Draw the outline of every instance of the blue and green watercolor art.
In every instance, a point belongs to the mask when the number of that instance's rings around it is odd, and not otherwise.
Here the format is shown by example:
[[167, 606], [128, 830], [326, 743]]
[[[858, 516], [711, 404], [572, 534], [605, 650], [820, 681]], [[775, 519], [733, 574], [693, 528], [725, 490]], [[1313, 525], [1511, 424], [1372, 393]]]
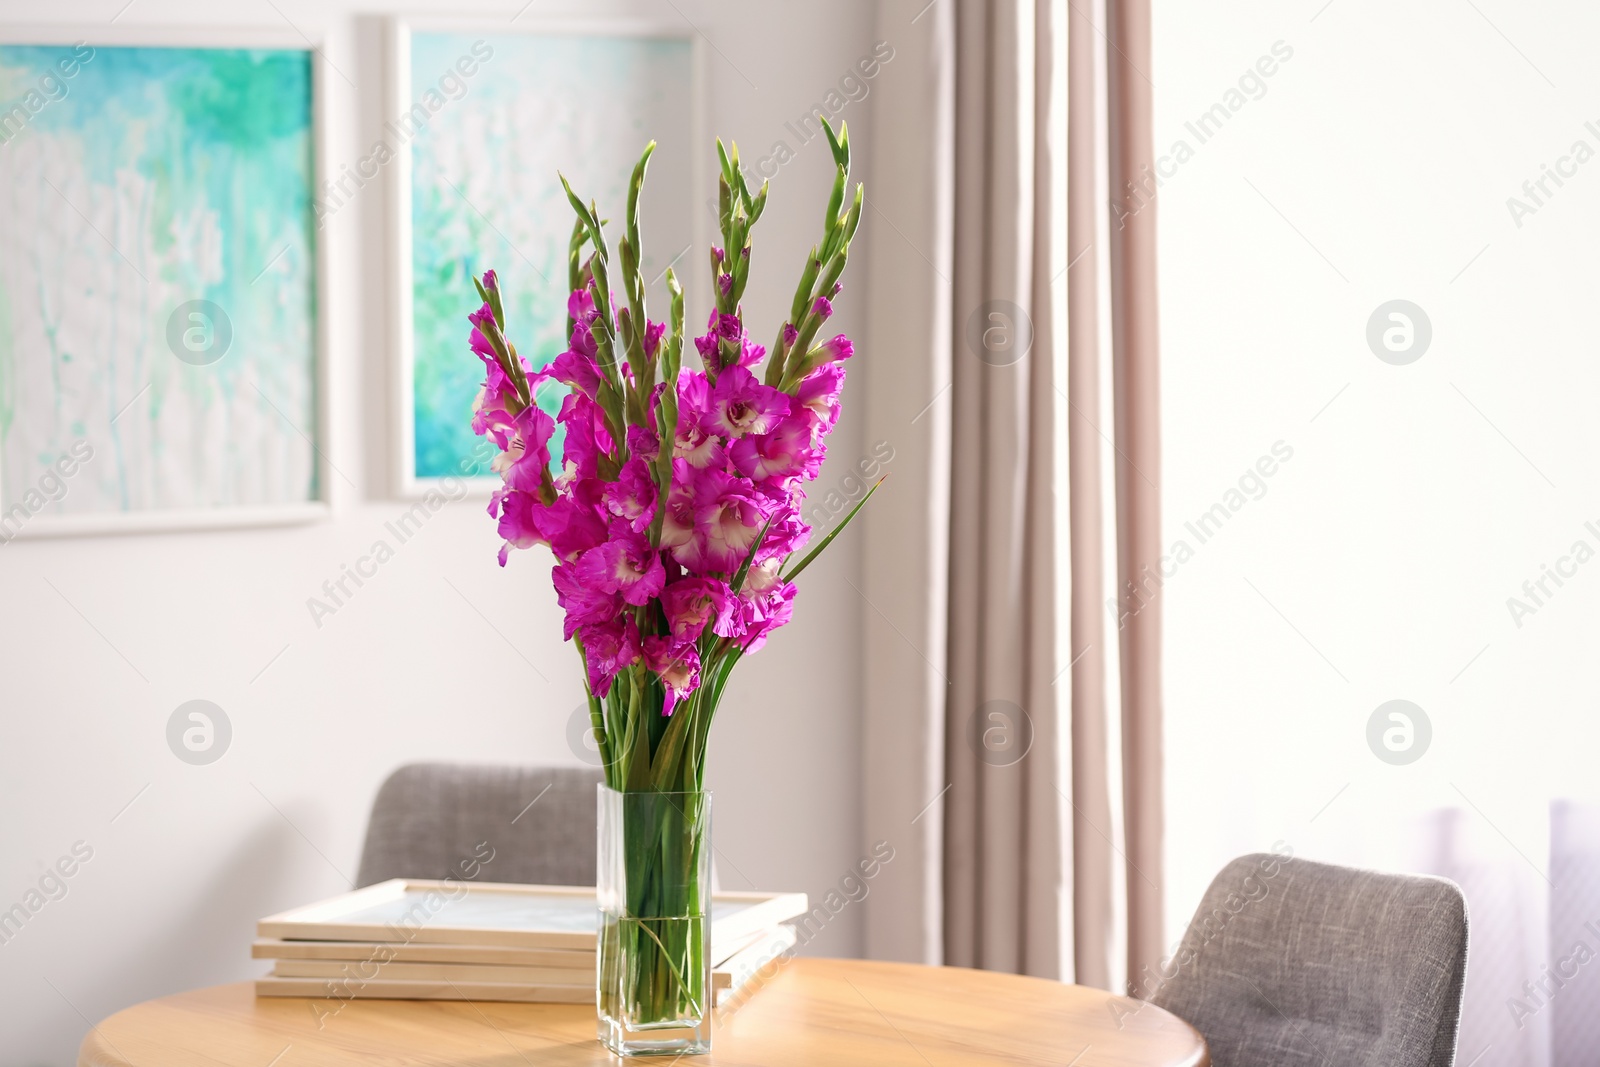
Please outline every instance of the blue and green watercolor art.
[[94, 454], [47, 510], [64, 514], [300, 504], [317, 499], [316, 257], [312, 77], [309, 51], [176, 48], [0, 45], [0, 397], [0, 511], [36, 496], [41, 477], [76, 444]]
[[[472, 277], [494, 267], [502, 283], [506, 313], [525, 359], [540, 368], [564, 349], [567, 255], [573, 216], [558, 179], [558, 165], [579, 194], [598, 201], [602, 216], [620, 220], [631, 170], [647, 140], [658, 140], [641, 209], [649, 257], [641, 266], [650, 283], [652, 316], [666, 318], [664, 271], [694, 240], [697, 211], [713, 223], [715, 208], [696, 199], [690, 153], [698, 148], [693, 129], [693, 46], [684, 38], [503, 33], [490, 35], [428, 31], [411, 34], [410, 110], [390, 126], [391, 135], [408, 140], [411, 155], [413, 471], [417, 479], [488, 473], [474, 461], [479, 443], [470, 426], [472, 406], [485, 372], [468, 348], [466, 314], [476, 306]], [[694, 303], [694, 280], [704, 276], [703, 253], [675, 263], [695, 306], [711, 307], [707, 291]], [[554, 414], [565, 388], [554, 388], [541, 400]]]

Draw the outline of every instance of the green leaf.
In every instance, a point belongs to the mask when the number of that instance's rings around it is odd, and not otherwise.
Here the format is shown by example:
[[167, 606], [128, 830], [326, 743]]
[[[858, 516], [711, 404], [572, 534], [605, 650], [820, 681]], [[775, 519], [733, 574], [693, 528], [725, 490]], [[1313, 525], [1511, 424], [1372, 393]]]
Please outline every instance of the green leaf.
[[770, 517], [762, 527], [749, 552], [730, 582], [730, 588], [736, 593], [740, 591], [752, 565], [754, 557], [759, 550], [774, 518]]
[[[839, 227], [841, 222], [840, 216], [848, 180], [847, 171], [841, 167], [837, 172], [835, 180], [825, 212], [824, 223], [825, 237], [831, 237]], [[824, 257], [828, 255], [825, 240]]]
[[837, 137], [831, 125], [824, 116], [821, 121], [837, 166], [848, 168], [849, 164], [848, 135], [847, 124], [841, 123], [840, 133]]
[[638, 242], [638, 222], [639, 218], [638, 201], [646, 173], [648, 163], [656, 147], [656, 142], [652, 139], [647, 145], [633, 173], [629, 188], [627, 221], [626, 225], [629, 237], [634, 241], [636, 249]]
[[[640, 219], [639, 200], [644, 182], [648, 163], [656, 147], [656, 143], [653, 139], [647, 145], [633, 172], [629, 187], [624, 237], [619, 243], [622, 260], [623, 278], [630, 307], [634, 317], [637, 331], [642, 334], [647, 320], [645, 283], [639, 268], [642, 254], [639, 226]], [[642, 365], [635, 365], [636, 380], [643, 381]], [[630, 347], [630, 361], [635, 357]], [[638, 356], [642, 361], [642, 350]]]
[[790, 321], [799, 327], [804, 317], [810, 310], [815, 283], [822, 266], [818, 246], [813, 246], [805, 266], [792, 303]]
[[767, 202], [770, 182], [764, 180], [756, 196], [751, 203], [750, 209], [749, 228], [753, 228], [763, 212]]
[[719, 178], [719, 228], [725, 250], [731, 243], [730, 237], [732, 222], [732, 188], [727, 177]]
[[889, 475], [885, 474], [835, 528], [831, 531], [815, 546], [810, 550], [796, 567], [787, 574], [781, 576], [781, 581], [793, 581], [821, 552], [827, 548], [855, 517], [872, 497]]
[[664, 373], [670, 373], [670, 380], [675, 387], [680, 364], [685, 315], [683, 290], [672, 268], [668, 267], [665, 272], [665, 277], [670, 299], [669, 335], [667, 339], [668, 347]]
[[572, 235], [569, 239], [568, 259], [569, 277], [569, 292], [581, 287], [582, 248], [587, 241], [587, 228], [584, 220], [581, 216], [575, 219]]
[[655, 754], [652, 770], [652, 788], [658, 791], [675, 791], [684, 746], [693, 725], [693, 714], [688, 703], [680, 703], [671, 717], [661, 716], [668, 720]]
[[858, 227], [861, 216], [864, 197], [864, 184], [858, 183], [850, 212], [847, 217], [844, 229], [844, 243], [847, 249], [849, 243], [853, 238]]
[[601, 759], [607, 785], [614, 789], [621, 788], [620, 775], [615, 765], [616, 757], [613, 751], [613, 740], [606, 732], [601, 700], [593, 694], [588, 685], [587, 660], [581, 633], [573, 635], [573, 644], [579, 655], [583, 671], [584, 691], [590, 713], [592, 735], [596, 741], [598, 753]]
[[598, 250], [601, 246], [599, 234], [599, 224], [597, 219], [584, 204], [571, 188], [565, 177], [558, 170], [558, 176], [570, 204], [588, 229], [590, 238]]
[[741, 201], [747, 204], [750, 200], [750, 194], [743, 170], [740, 168], [737, 144], [735, 143], [732, 148], [731, 159], [733, 166], [733, 176], [734, 182], [739, 192]]

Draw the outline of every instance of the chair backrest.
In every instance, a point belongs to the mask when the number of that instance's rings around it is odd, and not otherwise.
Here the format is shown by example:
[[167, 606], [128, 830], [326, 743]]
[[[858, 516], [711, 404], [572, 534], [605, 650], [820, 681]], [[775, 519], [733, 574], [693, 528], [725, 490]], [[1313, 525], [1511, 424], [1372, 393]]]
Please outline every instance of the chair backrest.
[[597, 784], [602, 780], [602, 771], [583, 768], [532, 768], [428, 763], [402, 766], [381, 785], [371, 812], [358, 878], [361, 887], [395, 877], [567, 885], [595, 885], [596, 873]]
[[1334, 1067], [1450, 1067], [1454, 1058], [1466, 964], [1468, 934], [1466, 903], [1457, 885], [1444, 879], [1351, 869], [1271, 854], [1255, 854], [1233, 860], [1214, 879], [1151, 1001], [1189, 1021], [1206, 1037], [1214, 1062], [1222, 1067], [1297, 1067], [1321, 1063]]

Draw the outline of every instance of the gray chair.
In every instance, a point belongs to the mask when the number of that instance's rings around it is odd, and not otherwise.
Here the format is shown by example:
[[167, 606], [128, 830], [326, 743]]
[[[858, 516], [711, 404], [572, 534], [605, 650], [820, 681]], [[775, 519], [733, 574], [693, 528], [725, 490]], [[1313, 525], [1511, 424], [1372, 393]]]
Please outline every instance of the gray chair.
[[372, 809], [358, 877], [360, 887], [397, 877], [563, 885], [595, 885], [596, 876], [597, 785], [603, 772], [584, 768], [531, 768], [425, 763], [402, 766], [381, 785]]
[[1192, 1023], [1206, 1038], [1216, 1067], [1450, 1067], [1454, 1059], [1467, 954], [1468, 929], [1466, 903], [1457, 885], [1444, 879], [1359, 870], [1258, 853], [1233, 860], [1213, 881], [1151, 1001]]

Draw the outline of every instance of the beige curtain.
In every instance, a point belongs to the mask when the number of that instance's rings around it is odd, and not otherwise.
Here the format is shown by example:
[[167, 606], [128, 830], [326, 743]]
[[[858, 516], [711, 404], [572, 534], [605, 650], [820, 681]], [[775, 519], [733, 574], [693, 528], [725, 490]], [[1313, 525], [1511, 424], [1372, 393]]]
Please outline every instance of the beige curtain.
[[1053, 490], [1055, 374], [1051, 312], [1051, 189], [1060, 171], [1054, 127], [1063, 123], [1051, 110], [1050, 0], [996, 3], [963, 1], [952, 5], [957, 22], [955, 143], [952, 499], [965, 502], [951, 514], [948, 663], [951, 683], [945, 710], [945, 761], [951, 788], [945, 804], [944, 953], [947, 963], [1054, 977], [1060, 974], [1060, 911], [1063, 877], [1056, 657], [1055, 532]]
[[1112, 873], [1113, 854], [1106, 718], [1104, 583], [1101, 435], [1092, 415], [1100, 409], [1099, 296], [1096, 249], [1099, 238], [1097, 103], [1095, 91], [1097, 38], [1091, 14], [1073, 1], [1068, 8], [1068, 109], [1067, 298], [1067, 425], [1071, 588], [1069, 649], [1075, 658], [1070, 671], [1071, 729], [1072, 863], [1074, 979], [1082, 984], [1111, 988], [1110, 959], [1113, 926]]
[[1107, 30], [1109, 181], [1112, 194], [1110, 244], [1116, 460], [1117, 540], [1123, 767], [1129, 988], [1148, 993], [1163, 954], [1162, 914], [1164, 885], [1161, 685], [1160, 514], [1159, 385], [1155, 189], [1152, 144], [1151, 26], [1149, 0], [1107, 0]]
[[[1148, 97], [1110, 86], [1113, 171], [1097, 155], [1096, 78], [1119, 71], [1114, 61], [1096, 70], [1096, 49], [1148, 49], [1147, 9], [1119, 4], [1098, 24], [1092, 12], [1053, 0], [943, 0], [880, 8], [880, 37], [896, 36], [896, 76], [877, 87], [871, 174], [881, 197], [868, 214], [871, 302], [866, 368], [869, 436], [895, 445], [893, 474], [867, 518], [861, 588], [866, 635], [863, 755], [866, 842], [888, 841], [896, 850], [866, 899], [866, 949], [869, 956], [967, 965], [1110, 985], [1116, 857], [1126, 857], [1130, 976], [1160, 938], [1159, 623], [1151, 608], [1121, 630], [1124, 844], [1114, 823], [1106, 723], [1107, 617], [1103, 590], [1100, 368], [1096, 282], [1108, 219], [1107, 185], [1148, 150]], [[1159, 536], [1158, 498], [1129, 483], [1123, 466], [1157, 467], [1153, 241], [1131, 244], [1132, 227], [1110, 241], [1119, 575], [1137, 575]], [[1070, 596], [1057, 597], [1057, 554], [1070, 571]], [[1066, 497], [1066, 530], [1056, 520], [1056, 494]], [[1065, 437], [1067, 462], [1057, 470], [1057, 440]]]

